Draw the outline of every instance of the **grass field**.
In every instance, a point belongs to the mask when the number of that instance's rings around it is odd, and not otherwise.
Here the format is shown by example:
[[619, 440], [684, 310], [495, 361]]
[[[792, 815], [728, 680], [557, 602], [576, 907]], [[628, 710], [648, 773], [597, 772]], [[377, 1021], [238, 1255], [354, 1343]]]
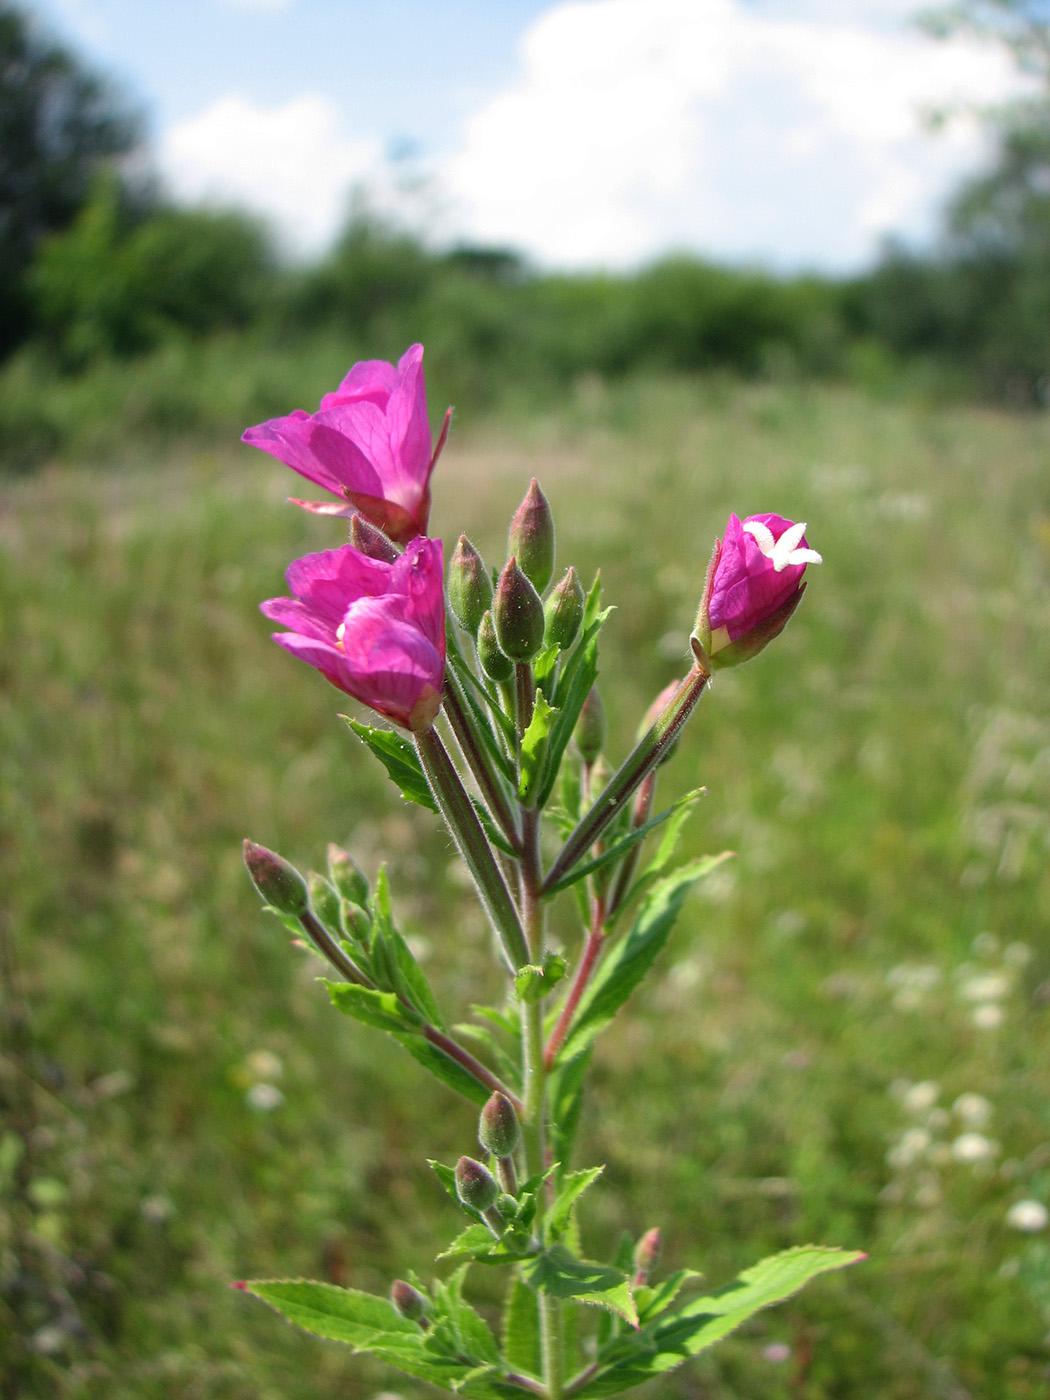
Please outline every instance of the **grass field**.
[[[708, 786], [686, 846], [738, 854], [688, 905], [661, 973], [600, 1048], [579, 1158], [608, 1162], [606, 1185], [588, 1196], [581, 1223], [595, 1250], [656, 1223], [665, 1229], [667, 1266], [696, 1265], [715, 1286], [764, 1252], [809, 1241], [867, 1249], [869, 1262], [825, 1280], [649, 1392], [714, 1400], [1025, 1400], [1046, 1395], [1050, 1371], [1050, 1232], [1011, 1229], [1006, 1213], [1017, 1201], [1050, 1199], [1050, 419], [868, 399], [847, 390], [712, 382], [581, 383], [556, 412], [457, 422], [435, 482], [434, 533], [468, 533], [490, 562], [501, 562], [506, 521], [535, 473], [556, 510], [560, 564], [601, 571], [612, 604], [601, 671], [616, 757], [654, 694], [680, 670], [711, 543], [730, 510], [802, 517], [825, 560], [788, 632], [754, 664], [716, 678], [663, 781], [668, 792]], [[173, 445], [108, 466], [58, 463], [0, 485], [0, 903], [7, 986], [0, 1145], [0, 1394], [82, 1400], [277, 1400], [421, 1393], [419, 1387], [292, 1330], [225, 1286], [240, 1276], [311, 1275], [380, 1291], [410, 1267], [424, 1271], [456, 1215], [423, 1162], [471, 1150], [472, 1110], [435, 1094], [410, 1059], [337, 1016], [277, 923], [263, 915], [240, 863], [245, 834], [315, 867], [334, 838], [374, 873], [381, 850], [390, 861], [397, 909], [447, 1004], [464, 1012], [489, 964], [486, 935], [442, 835], [425, 812], [403, 806], [336, 714], [344, 699], [272, 644], [256, 603], [283, 590], [283, 568], [296, 555], [339, 542], [339, 530], [282, 504], [293, 480], [281, 466], [233, 442]]]

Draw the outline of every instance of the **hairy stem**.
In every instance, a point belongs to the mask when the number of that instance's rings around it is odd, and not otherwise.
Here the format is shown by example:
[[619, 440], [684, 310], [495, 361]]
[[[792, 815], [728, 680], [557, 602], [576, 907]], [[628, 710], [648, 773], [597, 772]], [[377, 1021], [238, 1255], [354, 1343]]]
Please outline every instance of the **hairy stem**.
[[553, 1067], [568, 1033], [575, 1012], [593, 974], [606, 938], [604, 923], [605, 909], [603, 898], [596, 897], [592, 905], [592, 923], [569, 991], [547, 1043], [544, 1055], [545, 1070], [549, 1073]]
[[460, 748], [493, 817], [512, 848], [519, 851], [521, 840], [514, 812], [499, 775], [495, 771], [477, 729], [477, 725], [455, 673], [450, 667], [445, 676], [444, 708]]

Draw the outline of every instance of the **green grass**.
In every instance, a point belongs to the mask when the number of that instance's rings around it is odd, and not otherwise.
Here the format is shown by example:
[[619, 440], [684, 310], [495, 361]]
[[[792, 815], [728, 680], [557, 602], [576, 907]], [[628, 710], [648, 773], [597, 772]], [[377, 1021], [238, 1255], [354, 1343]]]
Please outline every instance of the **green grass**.
[[[660, 972], [601, 1044], [579, 1157], [610, 1164], [582, 1213], [590, 1247], [661, 1224], [668, 1267], [696, 1265], [714, 1285], [769, 1250], [810, 1241], [867, 1249], [870, 1262], [828, 1279], [650, 1392], [715, 1400], [893, 1400], [1044, 1396], [1050, 1362], [1050, 1236], [1011, 1232], [1004, 1215], [1016, 1199], [1050, 1200], [1050, 874], [1050, 490], [1047, 419], [871, 400], [844, 390], [707, 381], [583, 382], [557, 411], [457, 423], [435, 484], [434, 532], [469, 534], [490, 563], [501, 563], [506, 521], [535, 473], [556, 510], [560, 564], [601, 571], [612, 604], [601, 675], [616, 757], [655, 693], [680, 669], [711, 543], [730, 509], [804, 517], [825, 560], [788, 632], [756, 662], [715, 680], [662, 782], [668, 796], [702, 782], [709, 790], [686, 841], [691, 851], [734, 849], [738, 857], [690, 903]], [[55, 464], [4, 486], [0, 507], [0, 908], [18, 996], [8, 1001], [0, 1089], [8, 1138], [0, 1138], [0, 1372], [9, 1395], [160, 1400], [302, 1400], [419, 1388], [294, 1332], [225, 1286], [236, 1277], [307, 1274], [384, 1292], [392, 1277], [428, 1263], [458, 1221], [423, 1161], [472, 1150], [472, 1111], [437, 1094], [408, 1058], [337, 1016], [277, 923], [262, 914], [239, 861], [245, 834], [309, 867], [338, 839], [372, 872], [385, 854], [403, 927], [429, 944], [428, 970], [454, 1016], [492, 980], [487, 935], [431, 818], [399, 804], [375, 765], [336, 717], [343, 698], [272, 645], [256, 602], [281, 591], [286, 562], [339, 534], [282, 503], [294, 482], [275, 462], [233, 444], [159, 446], [139, 465], [113, 430], [112, 465]], [[956, 1161], [949, 1146], [965, 1127], [951, 1105], [965, 1091], [990, 1100], [988, 1161]], [[974, 1024], [978, 974], [999, 974], [999, 1027]], [[285, 1096], [270, 1112], [252, 1107], [246, 1095], [261, 1076]], [[938, 1084], [933, 1110], [903, 1097], [907, 1083]], [[287, 397], [309, 407], [330, 383], [321, 379]], [[768, 1360], [769, 1343], [789, 1343], [791, 1361]]]

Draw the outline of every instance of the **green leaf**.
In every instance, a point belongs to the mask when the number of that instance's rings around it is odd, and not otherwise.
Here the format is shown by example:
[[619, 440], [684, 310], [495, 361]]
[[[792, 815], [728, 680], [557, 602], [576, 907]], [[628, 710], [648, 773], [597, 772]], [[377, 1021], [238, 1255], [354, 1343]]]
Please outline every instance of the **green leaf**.
[[521, 741], [519, 795], [522, 802], [529, 803], [539, 779], [548, 738], [559, 711], [549, 705], [542, 692], [536, 692], [532, 715]]
[[401, 1033], [419, 1026], [419, 1020], [412, 1011], [401, 1003], [393, 992], [369, 988], [352, 983], [330, 981], [323, 978], [333, 1004], [343, 1013], [367, 1025], [394, 1033]]
[[572, 1299], [606, 1308], [634, 1324], [638, 1321], [627, 1275], [607, 1265], [577, 1258], [559, 1243], [533, 1258], [525, 1260], [520, 1267], [522, 1276], [529, 1286], [547, 1293], [556, 1298]]
[[289, 1321], [318, 1336], [347, 1343], [359, 1349], [364, 1348], [380, 1334], [389, 1334], [393, 1341], [398, 1334], [419, 1337], [419, 1327], [402, 1316], [389, 1300], [356, 1290], [342, 1288], [329, 1284], [304, 1280], [251, 1280], [244, 1285], [245, 1291], [267, 1303]]
[[[457, 678], [463, 683], [465, 697], [475, 716], [487, 747], [497, 760], [501, 769], [509, 780], [513, 781], [513, 772], [506, 755], [501, 751], [492, 734], [489, 713], [501, 730], [509, 746], [515, 747], [517, 737], [513, 722], [504, 712], [498, 700], [477, 677], [471, 667], [458, 652], [450, 652], [450, 659], [455, 669]], [[477, 697], [484, 701], [487, 711], [482, 709]]]
[[568, 1228], [571, 1220], [573, 1208], [577, 1200], [604, 1171], [603, 1165], [571, 1173], [566, 1176], [546, 1217], [547, 1237], [554, 1242], [560, 1240]]
[[503, 1352], [507, 1366], [513, 1370], [539, 1377], [542, 1373], [542, 1360], [538, 1301], [535, 1293], [526, 1286], [519, 1277], [514, 1277], [510, 1283], [505, 1302], [502, 1323]]
[[481, 1365], [497, 1366], [501, 1361], [497, 1344], [486, 1322], [462, 1296], [462, 1285], [469, 1265], [464, 1265], [452, 1275], [446, 1284], [437, 1283], [434, 1294], [436, 1317], [445, 1316], [451, 1324], [460, 1354]]
[[590, 1046], [569, 1058], [562, 1051], [548, 1080], [551, 1123], [551, 1152], [555, 1158], [565, 1163], [569, 1162], [582, 1107], [584, 1082], [591, 1056]]
[[465, 1068], [428, 1040], [418, 1034], [394, 1032], [395, 1037], [414, 1059], [440, 1081], [470, 1102], [482, 1108], [491, 1095], [491, 1089], [480, 1083]]
[[613, 1395], [671, 1369], [714, 1344], [762, 1309], [788, 1298], [821, 1273], [842, 1268], [865, 1257], [862, 1253], [806, 1245], [771, 1257], [742, 1273], [732, 1285], [716, 1294], [691, 1300], [631, 1333], [625, 1331], [599, 1352], [597, 1373], [575, 1395], [595, 1398]]
[[699, 1272], [691, 1269], [682, 1269], [669, 1276], [658, 1284], [639, 1287], [634, 1290], [640, 1321], [643, 1325], [652, 1321], [671, 1306], [685, 1283], [703, 1277]]
[[706, 792], [703, 787], [685, 794], [642, 826], [634, 829], [599, 855], [586, 863], [573, 866], [565, 876], [546, 891], [547, 895], [552, 895], [614, 861], [618, 861], [629, 849], [642, 840], [654, 829], [677, 815], [684, 817]]
[[683, 903], [692, 886], [720, 863], [725, 856], [700, 857], [654, 885], [636, 916], [630, 932], [616, 943], [603, 962], [583, 998], [562, 1052], [567, 1058], [576, 1055], [590, 1044], [641, 981], [664, 946]]
[[366, 725], [350, 717], [340, 716], [383, 764], [392, 780], [406, 800], [436, 812], [438, 808], [431, 794], [414, 747], [411, 742], [395, 731]]
[[549, 645], [540, 651], [531, 663], [536, 686], [546, 697], [550, 698], [551, 686], [554, 679], [561, 650], [557, 645]]
[[600, 610], [600, 573], [596, 578], [586, 601], [583, 627], [580, 639], [568, 658], [557, 683], [554, 701], [558, 714], [550, 734], [537, 805], [544, 808], [556, 781], [562, 758], [584, 703], [598, 675], [598, 642], [600, 630], [612, 609]]
[[528, 1004], [542, 1000], [564, 978], [567, 968], [566, 960], [560, 955], [547, 952], [542, 966], [528, 964], [519, 969], [515, 975], [514, 984], [516, 993], [521, 1001]]
[[492, 1031], [486, 1026], [478, 1026], [469, 1022], [460, 1022], [451, 1027], [453, 1034], [460, 1040], [470, 1040], [475, 1042], [486, 1050], [495, 1063], [495, 1067], [501, 1078], [513, 1088], [520, 1089], [520, 1068], [506, 1051]]

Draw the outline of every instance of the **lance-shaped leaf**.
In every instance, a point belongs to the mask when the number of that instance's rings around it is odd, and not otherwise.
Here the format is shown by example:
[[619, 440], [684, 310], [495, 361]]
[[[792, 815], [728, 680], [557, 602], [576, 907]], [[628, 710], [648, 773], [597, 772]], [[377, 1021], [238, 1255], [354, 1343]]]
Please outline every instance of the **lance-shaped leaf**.
[[690, 889], [720, 863], [725, 856], [704, 857], [681, 868], [655, 885], [638, 912], [629, 933], [615, 944], [601, 965], [583, 998], [561, 1054], [567, 1059], [573, 1058], [590, 1044], [641, 981], [666, 943], [678, 914]]
[[406, 800], [436, 812], [437, 808], [423, 773], [414, 745], [402, 735], [392, 730], [370, 726], [345, 715], [341, 716], [353, 732], [366, 744], [385, 767], [388, 774]]
[[562, 1244], [556, 1244], [540, 1254], [524, 1261], [520, 1267], [522, 1277], [529, 1286], [558, 1298], [574, 1300], [603, 1307], [621, 1316], [633, 1325], [637, 1325], [637, 1314], [627, 1275], [609, 1265], [576, 1258]]
[[588, 1046], [570, 1058], [562, 1050], [548, 1079], [551, 1125], [551, 1149], [553, 1156], [565, 1163], [569, 1162], [582, 1108], [584, 1082], [591, 1056], [591, 1046]]
[[549, 736], [558, 713], [556, 709], [549, 705], [542, 692], [538, 691], [535, 696], [532, 715], [521, 741], [520, 772], [518, 794], [521, 802], [529, 803], [538, 783]]
[[577, 1200], [604, 1171], [603, 1165], [568, 1174], [564, 1179], [546, 1216], [545, 1223], [546, 1237], [553, 1242], [560, 1240], [569, 1227], [573, 1209]]
[[547, 896], [552, 895], [620, 859], [634, 846], [648, 835], [653, 830], [677, 815], [683, 820], [707, 790], [700, 787], [687, 793], [641, 826], [634, 829], [611, 845], [598, 856], [582, 864], [573, 866], [565, 876], [546, 890]]
[[505, 1300], [502, 1324], [502, 1341], [504, 1357], [508, 1366], [515, 1370], [537, 1377], [542, 1374], [541, 1337], [537, 1296], [516, 1276], [511, 1282]]
[[625, 1331], [598, 1352], [596, 1372], [582, 1385], [568, 1387], [567, 1393], [577, 1398], [612, 1396], [668, 1370], [713, 1345], [760, 1310], [789, 1298], [817, 1275], [849, 1265], [865, 1257], [862, 1253], [807, 1245], [773, 1256], [743, 1272], [732, 1285], [716, 1294], [689, 1300], [632, 1333]]
[[560, 955], [547, 952], [542, 965], [528, 964], [517, 970], [514, 980], [515, 992], [521, 1001], [528, 1004], [542, 1000], [565, 976], [567, 968], [566, 960]]

